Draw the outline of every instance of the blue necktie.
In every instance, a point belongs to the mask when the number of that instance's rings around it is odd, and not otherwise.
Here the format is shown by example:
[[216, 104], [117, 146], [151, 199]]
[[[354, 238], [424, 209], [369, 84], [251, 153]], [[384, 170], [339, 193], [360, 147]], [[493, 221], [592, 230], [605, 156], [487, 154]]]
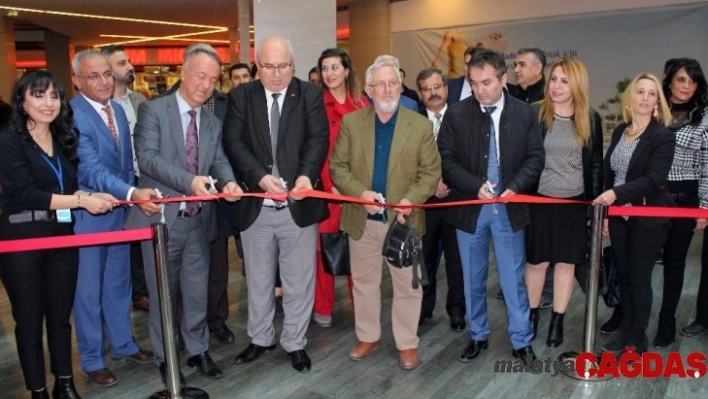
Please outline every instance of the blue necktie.
[[486, 112], [489, 117], [490, 130], [489, 137], [489, 150], [488, 161], [487, 180], [491, 183], [496, 185], [494, 192], [496, 196], [500, 195], [502, 191], [502, 186], [500, 168], [497, 155], [497, 148], [496, 144], [494, 122], [491, 115], [495, 110], [497, 106], [493, 106], [489, 107], [484, 107]]

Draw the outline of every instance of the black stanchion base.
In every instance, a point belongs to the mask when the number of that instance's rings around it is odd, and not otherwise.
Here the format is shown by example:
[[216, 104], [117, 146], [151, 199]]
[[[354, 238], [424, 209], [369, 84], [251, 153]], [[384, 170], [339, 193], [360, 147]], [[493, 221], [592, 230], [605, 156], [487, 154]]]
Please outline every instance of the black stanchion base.
[[[594, 382], [606, 381], [612, 379], [612, 375], [606, 375], [601, 378], [596, 376], [592, 376], [587, 372], [589, 368], [598, 369], [598, 363], [596, 362], [583, 361], [588, 363], [583, 366], [581, 375], [577, 373], [576, 366], [576, 361], [580, 353], [571, 351], [562, 353], [557, 359], [563, 364], [572, 363], [572, 367], [561, 367], [561, 373], [568, 377], [583, 381]], [[601, 355], [596, 355], [597, 360], [601, 358]]]
[[[198, 388], [190, 387], [181, 387], [181, 397], [187, 399], [209, 399], [209, 395], [204, 391]], [[150, 396], [149, 399], [172, 399], [169, 390], [165, 389], [165, 390], [157, 392]]]

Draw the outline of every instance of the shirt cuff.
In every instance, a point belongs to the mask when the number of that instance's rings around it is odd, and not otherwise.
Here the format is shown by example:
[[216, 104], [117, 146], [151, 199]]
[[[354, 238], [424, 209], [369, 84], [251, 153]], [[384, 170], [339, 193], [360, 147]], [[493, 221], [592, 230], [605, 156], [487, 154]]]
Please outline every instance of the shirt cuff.
[[[136, 187], [131, 187], [128, 192], [126, 200], [129, 201], [131, 200], [132, 194]], [[133, 204], [129, 204], [129, 206], [133, 206]]]

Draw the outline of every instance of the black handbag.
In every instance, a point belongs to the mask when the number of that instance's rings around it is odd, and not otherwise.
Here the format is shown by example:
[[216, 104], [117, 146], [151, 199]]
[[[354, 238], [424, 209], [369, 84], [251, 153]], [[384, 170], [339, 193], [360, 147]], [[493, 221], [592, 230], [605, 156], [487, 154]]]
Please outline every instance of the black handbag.
[[333, 276], [347, 276], [351, 274], [349, 244], [349, 238], [347, 233], [341, 231], [336, 233], [320, 233], [322, 257], [325, 272]]
[[604, 278], [607, 283], [607, 288], [606, 293], [602, 296], [607, 307], [616, 308], [620, 303], [620, 294], [619, 279], [612, 255], [612, 246], [608, 246], [603, 249], [602, 258], [602, 269], [601, 274], [604, 274]]
[[391, 224], [387, 233], [382, 250], [382, 254], [392, 266], [399, 268], [413, 267], [413, 274], [412, 285], [415, 290], [420, 286], [425, 287], [429, 284], [423, 264], [422, 243], [419, 233], [409, 225], [409, 216], [405, 216], [406, 224], [401, 224], [395, 219]]

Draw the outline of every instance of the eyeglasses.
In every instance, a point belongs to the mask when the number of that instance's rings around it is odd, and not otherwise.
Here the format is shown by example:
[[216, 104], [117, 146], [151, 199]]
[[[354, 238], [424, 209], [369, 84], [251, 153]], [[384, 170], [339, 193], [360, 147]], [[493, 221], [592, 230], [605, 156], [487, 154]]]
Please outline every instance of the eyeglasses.
[[367, 85], [377, 90], [382, 91], [386, 89], [384, 88], [388, 88], [389, 90], [393, 90], [400, 87], [401, 83], [400, 81], [393, 81], [385, 82], [382, 81]]
[[114, 78], [113, 77], [113, 72], [111, 71], [107, 71], [102, 74], [94, 72], [86, 76], [79, 75], [77, 74], [76, 76], [87, 79], [91, 81], [98, 81], [102, 77], [106, 79], [106, 80]]
[[269, 72], [278, 71], [284, 71], [288, 69], [288, 68], [292, 66], [292, 63], [285, 63], [276, 65], [270, 64], [261, 64], [259, 63], [260, 68]]
[[419, 90], [422, 92], [428, 93], [429, 92], [437, 91], [446, 85], [444, 84], [436, 84], [432, 85], [424, 87], [420, 87]]

